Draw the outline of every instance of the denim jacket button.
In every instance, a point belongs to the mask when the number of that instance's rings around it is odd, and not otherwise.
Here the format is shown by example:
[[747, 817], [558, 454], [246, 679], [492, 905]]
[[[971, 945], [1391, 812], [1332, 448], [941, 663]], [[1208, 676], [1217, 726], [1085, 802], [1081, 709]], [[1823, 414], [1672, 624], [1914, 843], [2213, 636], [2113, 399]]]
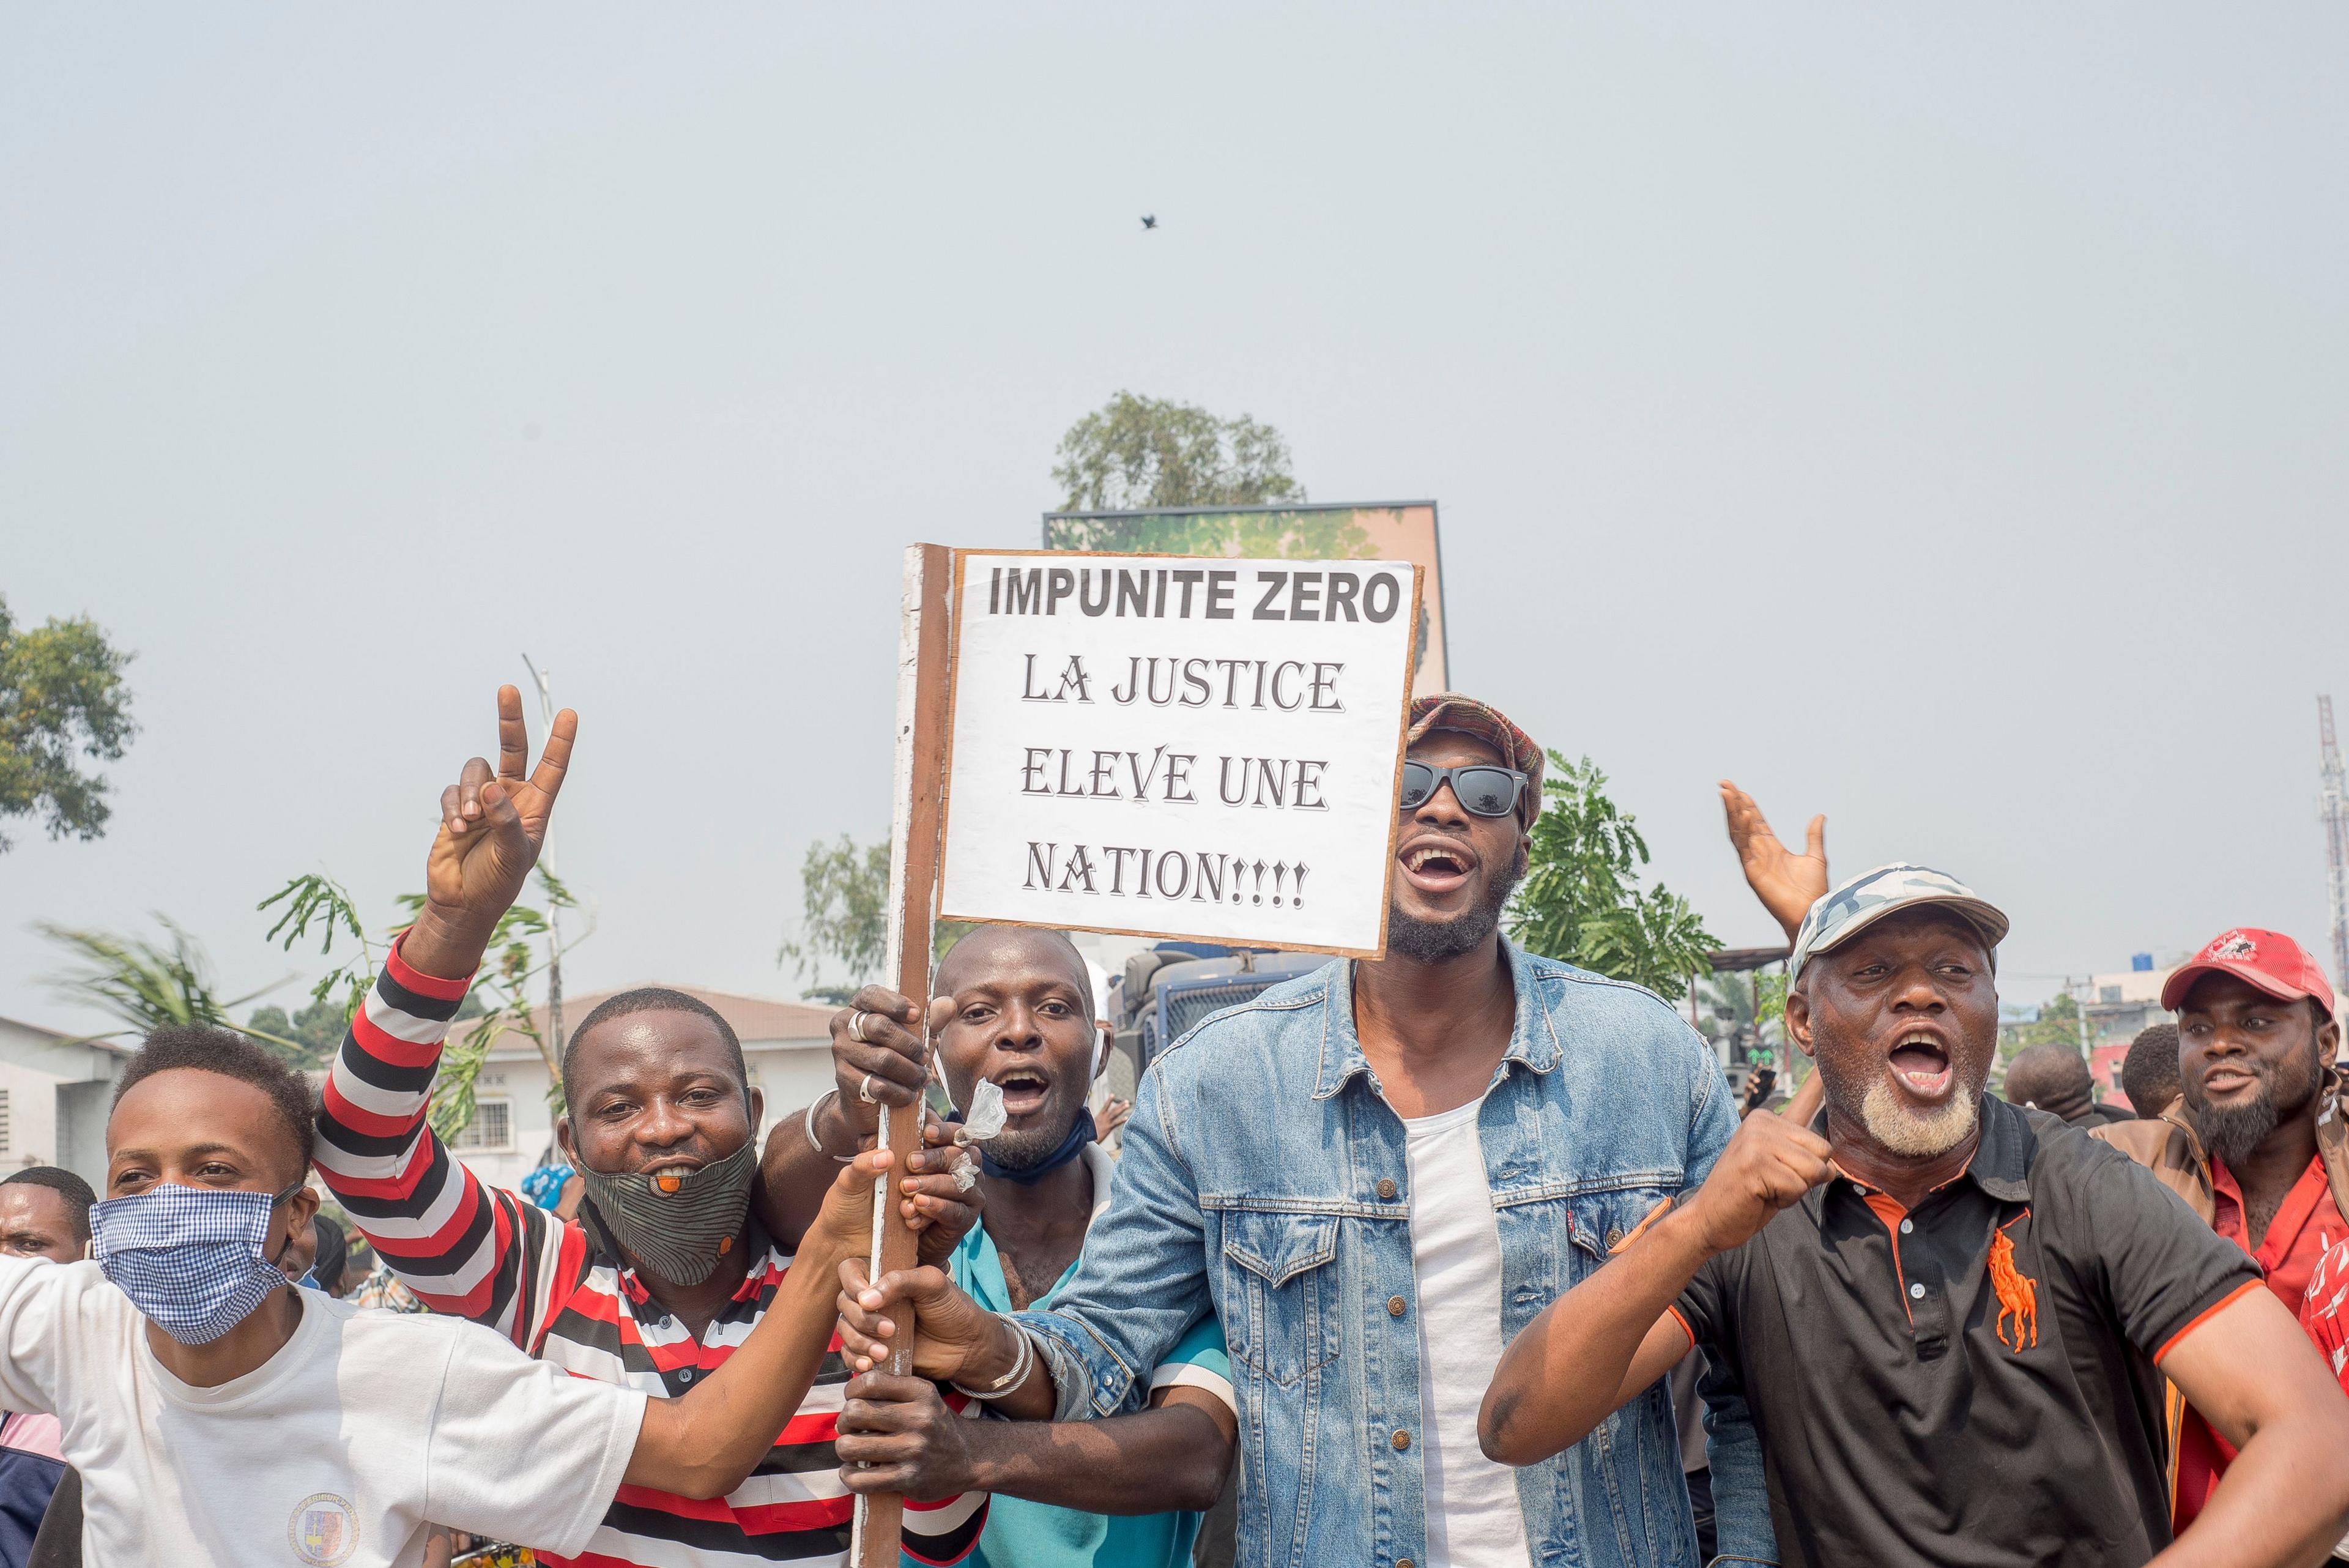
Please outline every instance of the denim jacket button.
[[1398, 1190], [1396, 1183], [1390, 1178], [1381, 1178], [1376, 1184], [1376, 1195], [1382, 1200], [1392, 1200], [1396, 1198]]
[[1407, 1429], [1396, 1428], [1392, 1434], [1391, 1440], [1393, 1449], [1399, 1452], [1409, 1449], [1411, 1438]]
[[1622, 1243], [1623, 1232], [1619, 1226], [1609, 1228], [1605, 1234], [1604, 1241], [1605, 1247], [1610, 1253]]
[[1398, 1294], [1390, 1297], [1385, 1306], [1391, 1317], [1401, 1318], [1407, 1311], [1407, 1303], [1404, 1298]]
[[1413, 1560], [1408, 1558], [1402, 1558], [1397, 1561], [1394, 1568], [1415, 1568]]

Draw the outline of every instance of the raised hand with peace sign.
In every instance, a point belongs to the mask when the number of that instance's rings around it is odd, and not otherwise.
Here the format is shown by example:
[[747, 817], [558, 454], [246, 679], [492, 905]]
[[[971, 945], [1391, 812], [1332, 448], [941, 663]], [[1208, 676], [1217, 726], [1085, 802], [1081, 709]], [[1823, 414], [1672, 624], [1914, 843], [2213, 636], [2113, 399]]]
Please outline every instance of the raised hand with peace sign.
[[498, 920], [519, 896], [540, 854], [554, 803], [566, 774], [577, 729], [576, 714], [567, 708], [557, 714], [538, 764], [525, 775], [529, 759], [528, 737], [519, 689], [508, 684], [498, 689], [499, 761], [494, 774], [483, 757], [472, 757], [441, 794], [440, 828], [426, 861], [426, 902], [402, 944], [402, 957], [426, 974], [457, 978], [476, 969]]

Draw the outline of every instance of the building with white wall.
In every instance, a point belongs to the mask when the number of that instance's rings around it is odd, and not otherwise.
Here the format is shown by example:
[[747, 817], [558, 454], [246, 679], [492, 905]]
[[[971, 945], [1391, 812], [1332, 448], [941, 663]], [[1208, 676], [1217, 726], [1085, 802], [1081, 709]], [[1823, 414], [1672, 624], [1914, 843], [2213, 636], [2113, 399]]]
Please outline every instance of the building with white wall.
[[[482, 1181], [512, 1189], [554, 1152], [553, 1116], [547, 1099], [552, 1078], [537, 1046], [523, 1033], [509, 1031], [490, 1052], [477, 1083], [475, 1116], [455, 1141], [454, 1152]], [[732, 1027], [741, 1044], [751, 1083], [764, 1092], [761, 1139], [770, 1126], [810, 1104], [833, 1085], [828, 1024], [833, 1010], [811, 1004], [738, 995], [688, 986], [670, 986], [711, 1006]], [[626, 987], [564, 998], [564, 1027], [574, 1029], [593, 1009]], [[533, 1013], [533, 1023], [543, 1038], [554, 1039], [543, 1007]], [[461, 1039], [465, 1024], [451, 1031], [451, 1040]]]
[[34, 1166], [57, 1165], [73, 1170], [102, 1193], [106, 1168], [105, 1131], [114, 1083], [135, 1047], [107, 1041], [84, 1039], [30, 1023], [0, 1017], [0, 1175]]

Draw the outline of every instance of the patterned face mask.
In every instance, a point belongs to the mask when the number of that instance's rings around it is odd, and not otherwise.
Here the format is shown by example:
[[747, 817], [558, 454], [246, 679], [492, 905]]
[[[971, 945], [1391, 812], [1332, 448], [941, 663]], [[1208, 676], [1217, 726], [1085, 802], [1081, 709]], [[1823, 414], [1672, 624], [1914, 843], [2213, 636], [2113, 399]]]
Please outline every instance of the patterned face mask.
[[739, 1238], [748, 1209], [750, 1187], [758, 1170], [758, 1140], [753, 1136], [732, 1155], [697, 1169], [672, 1168], [651, 1173], [605, 1174], [579, 1164], [588, 1199], [621, 1246], [667, 1280], [688, 1287], [701, 1283]]
[[124, 1292], [141, 1314], [178, 1342], [191, 1345], [208, 1344], [228, 1333], [287, 1281], [264, 1252], [271, 1218], [277, 1207], [302, 1190], [300, 1180], [278, 1194], [160, 1184], [136, 1195], [98, 1202], [89, 1212], [95, 1256], [104, 1275]]

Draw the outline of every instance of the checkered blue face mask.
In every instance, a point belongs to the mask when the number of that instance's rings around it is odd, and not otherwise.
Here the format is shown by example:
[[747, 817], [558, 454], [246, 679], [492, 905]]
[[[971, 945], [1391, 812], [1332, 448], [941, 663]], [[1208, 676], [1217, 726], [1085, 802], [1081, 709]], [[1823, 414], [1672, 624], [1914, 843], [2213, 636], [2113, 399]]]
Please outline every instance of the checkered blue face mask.
[[305, 1185], [300, 1181], [279, 1193], [192, 1188], [162, 1182], [139, 1194], [98, 1202], [89, 1212], [95, 1255], [102, 1272], [144, 1315], [182, 1345], [206, 1345], [229, 1332], [288, 1281], [264, 1253], [271, 1215]]

